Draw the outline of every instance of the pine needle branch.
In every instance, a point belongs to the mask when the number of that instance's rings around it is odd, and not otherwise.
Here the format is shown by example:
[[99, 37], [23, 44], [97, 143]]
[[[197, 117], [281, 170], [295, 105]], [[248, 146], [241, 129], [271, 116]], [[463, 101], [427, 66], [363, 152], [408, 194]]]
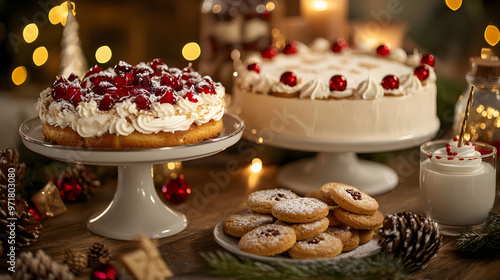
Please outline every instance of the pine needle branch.
[[407, 279], [419, 269], [391, 255], [382, 253], [367, 257], [361, 258], [350, 258], [307, 264], [296, 264], [280, 263], [272, 265], [235, 256], [227, 252], [219, 251], [214, 252], [202, 253], [202, 256], [212, 268], [209, 274], [225, 277], [230, 277], [238, 279], [258, 280], [265, 279], [275, 280], [282, 279], [360, 279]]
[[469, 254], [473, 255], [482, 254], [497, 254], [500, 250], [500, 215], [495, 214], [490, 212], [488, 217], [485, 222], [482, 228], [477, 231], [467, 231], [462, 233], [457, 239], [455, 245], [458, 251], [464, 254]]

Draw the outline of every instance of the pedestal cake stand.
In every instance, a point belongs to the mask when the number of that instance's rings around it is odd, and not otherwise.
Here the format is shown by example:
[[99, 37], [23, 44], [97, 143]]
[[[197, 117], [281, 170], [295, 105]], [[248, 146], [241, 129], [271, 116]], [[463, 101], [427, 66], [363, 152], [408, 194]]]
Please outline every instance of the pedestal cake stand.
[[338, 182], [356, 186], [370, 195], [378, 195], [394, 189], [398, 183], [398, 176], [396, 172], [386, 165], [370, 161], [358, 159], [356, 153], [368, 153], [394, 151], [417, 146], [424, 142], [433, 138], [439, 129], [440, 124], [438, 119], [432, 128], [424, 133], [403, 137], [384, 140], [372, 140], [358, 141], [322, 139], [287, 135], [274, 132], [268, 129], [261, 129], [247, 124], [243, 136], [247, 140], [271, 146], [301, 151], [319, 152], [316, 157], [296, 161], [285, 165], [279, 170], [277, 180], [278, 184], [303, 194], [316, 189], [328, 182]]
[[187, 219], [183, 214], [171, 209], [161, 201], [154, 186], [152, 172], [152, 165], [176, 161], [182, 161], [200, 158], [215, 154], [234, 144], [241, 138], [244, 128], [243, 122], [237, 116], [225, 114], [223, 118], [224, 128], [221, 134], [216, 138], [197, 143], [180, 146], [142, 149], [126, 149], [117, 150], [95, 149], [87, 149], [54, 145], [46, 142], [42, 134], [42, 128], [40, 118], [35, 118], [27, 121], [22, 124], [19, 130], [23, 143], [28, 149], [52, 159], [69, 162], [93, 165], [110, 166], [118, 166], [117, 188], [112, 201], [104, 210], [91, 216], [86, 226], [89, 230], [99, 235], [110, 238], [122, 240], [134, 240], [139, 232], [146, 234], [151, 238], [160, 238], [173, 235], [183, 230], [187, 225]]

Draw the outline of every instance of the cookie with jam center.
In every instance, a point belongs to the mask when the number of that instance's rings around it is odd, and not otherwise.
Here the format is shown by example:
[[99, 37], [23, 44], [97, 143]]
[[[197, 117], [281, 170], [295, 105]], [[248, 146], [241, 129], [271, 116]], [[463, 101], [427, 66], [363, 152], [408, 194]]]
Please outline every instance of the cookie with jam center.
[[327, 204], [315, 198], [302, 197], [300, 198], [285, 200], [276, 203], [272, 208], [272, 215], [278, 219], [286, 222], [293, 223], [307, 223], [316, 221], [325, 218], [329, 212], [329, 208]]
[[366, 215], [370, 215], [375, 214], [379, 207], [378, 202], [372, 197], [355, 187], [348, 185], [339, 183], [335, 183], [331, 182], [323, 185], [320, 190], [323, 195], [331, 198], [342, 208], [353, 213]]
[[273, 256], [288, 251], [296, 242], [295, 230], [287, 226], [272, 224], [267, 224], [256, 228], [243, 235], [238, 244], [240, 250], [257, 255], [268, 256]]
[[273, 205], [280, 201], [298, 198], [299, 196], [290, 190], [281, 188], [274, 188], [276, 189], [271, 189], [256, 191], [252, 193], [248, 196], [246, 201], [248, 208], [256, 212], [262, 213], [266, 214], [271, 212]]
[[341, 240], [329, 234], [323, 233], [318, 236], [299, 241], [288, 250], [290, 256], [295, 259], [302, 259], [325, 258], [330, 258], [334, 257], [338, 255], [342, 252], [343, 245]]

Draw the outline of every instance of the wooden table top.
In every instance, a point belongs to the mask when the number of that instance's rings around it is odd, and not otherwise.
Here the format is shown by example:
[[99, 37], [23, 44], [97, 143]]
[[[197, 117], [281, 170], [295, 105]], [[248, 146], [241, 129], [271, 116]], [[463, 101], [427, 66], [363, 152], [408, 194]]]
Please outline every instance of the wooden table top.
[[[263, 170], [257, 175], [250, 176], [248, 154], [242, 161], [242, 155], [237, 156], [230, 152], [223, 152], [217, 156], [183, 163], [185, 178], [192, 188], [191, 196], [183, 203], [171, 207], [187, 215], [188, 222], [187, 228], [176, 235], [158, 240], [158, 247], [163, 258], [175, 275], [173, 279], [197, 279], [206, 278], [209, 267], [199, 253], [223, 249], [213, 240], [213, 227], [227, 215], [246, 208], [245, 203], [245, 196], [256, 190], [276, 187], [275, 179], [279, 167], [275, 165], [267, 165], [265, 160]], [[108, 245], [112, 252], [112, 262], [124, 275], [121, 279], [129, 279], [122, 265], [118, 260], [119, 256], [136, 248], [136, 242], [112, 240], [95, 235], [87, 230], [86, 223], [89, 216], [110, 202], [116, 185], [116, 180], [108, 180], [90, 201], [68, 204], [68, 211], [56, 217], [44, 220], [41, 237], [29, 250], [42, 249], [55, 260], [62, 262], [65, 248], [85, 250], [91, 242], [100, 241]], [[442, 245], [436, 256], [429, 262], [427, 267], [416, 274], [415, 279], [500, 279], [500, 259], [478, 259], [461, 257], [454, 250], [454, 238], [444, 236]], [[380, 205], [380, 211], [385, 215], [405, 210], [415, 213], [422, 213], [418, 183], [418, 151], [416, 157], [414, 149], [384, 157], [386, 163], [399, 173], [399, 185], [392, 191], [375, 197]], [[215, 174], [221, 174], [227, 170], [225, 164], [229, 159], [238, 162], [239, 170], [232, 172], [227, 183], [219, 184], [219, 189], [213, 191], [207, 196], [204, 187], [213, 180]], [[90, 268], [87, 268], [77, 279], [89, 279]], [[500, 204], [497, 196], [493, 212], [500, 213]], [[5, 274], [7, 266], [3, 260], [0, 265], [2, 269], [1, 274]]]

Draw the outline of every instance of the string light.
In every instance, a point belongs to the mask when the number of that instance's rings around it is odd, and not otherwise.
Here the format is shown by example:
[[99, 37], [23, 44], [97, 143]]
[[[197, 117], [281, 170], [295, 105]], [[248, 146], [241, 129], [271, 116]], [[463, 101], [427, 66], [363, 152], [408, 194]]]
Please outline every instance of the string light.
[[258, 158], [254, 158], [252, 161], [251, 167], [251, 171], [254, 173], [259, 173], [262, 169], [262, 161]]
[[462, 0], [445, 0], [446, 4], [448, 7], [449, 8], [454, 11], [458, 10], [461, 6], [462, 4]]
[[33, 61], [36, 66], [40, 66], [46, 63], [46, 62], [48, 58], [48, 52], [45, 46], [39, 46], [33, 53]]
[[23, 30], [23, 36], [24, 40], [28, 43], [31, 43], [37, 39], [39, 32], [37, 25], [35, 23], [31, 23], [27, 25], [26, 25], [24, 29]]
[[201, 53], [201, 49], [199, 45], [198, 44], [194, 42], [190, 42], [185, 45], [182, 50], [182, 54], [185, 59], [189, 61], [197, 60]]
[[110, 60], [112, 56], [112, 52], [109, 46], [108, 46], [105, 45], [98, 48], [95, 53], [95, 57], [98, 63], [102, 63], [100, 64], [106, 63]]
[[12, 72], [12, 73], [11, 77], [14, 84], [18, 86], [22, 84], [26, 81], [27, 76], [27, 72], [25, 67], [23, 66], [17, 66]]

